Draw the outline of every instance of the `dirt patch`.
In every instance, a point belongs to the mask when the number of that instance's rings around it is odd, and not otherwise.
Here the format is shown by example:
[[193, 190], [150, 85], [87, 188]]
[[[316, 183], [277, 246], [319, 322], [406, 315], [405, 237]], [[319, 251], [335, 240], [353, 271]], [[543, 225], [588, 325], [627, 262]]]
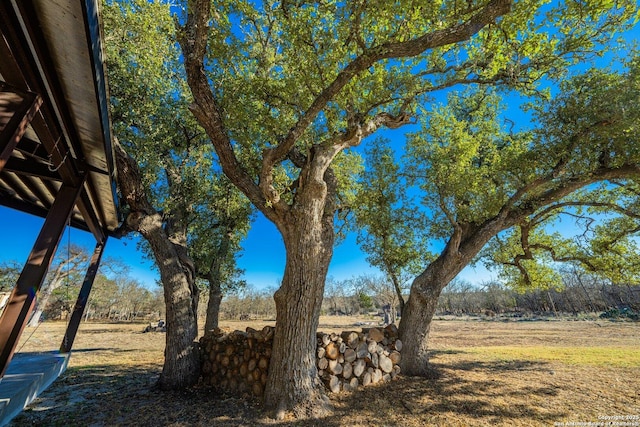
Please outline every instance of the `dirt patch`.
[[[488, 425], [531, 426], [602, 421], [603, 417], [640, 415], [640, 362], [629, 355], [640, 348], [640, 324], [611, 322], [486, 322], [436, 321], [432, 328], [432, 362], [437, 374], [435, 379], [405, 378], [353, 392], [332, 395], [333, 414], [321, 420], [300, 422], [291, 420], [279, 424], [263, 416], [258, 402], [221, 395], [197, 388], [183, 392], [163, 392], [153, 388], [161, 370], [165, 335], [161, 333], [142, 334], [143, 325], [125, 325], [82, 324], [67, 372], [11, 425], [146, 426], [253, 426], [270, 425], [377, 426], [390, 425], [415, 426], [484, 426]], [[65, 325], [45, 322], [36, 331], [26, 328], [25, 337], [34, 332], [22, 351], [50, 350], [58, 347]], [[630, 360], [624, 365], [607, 366], [583, 356], [586, 348], [626, 350], [620, 354]], [[341, 331], [360, 328], [359, 323], [376, 321], [366, 318], [328, 317], [321, 319], [320, 329]], [[258, 328], [274, 322], [251, 321], [247, 322], [223, 322], [223, 326], [231, 329]], [[545, 348], [550, 355], [562, 348], [562, 355], [581, 355], [565, 359], [545, 359]], [[536, 348], [537, 353], [518, 351], [523, 348]]]

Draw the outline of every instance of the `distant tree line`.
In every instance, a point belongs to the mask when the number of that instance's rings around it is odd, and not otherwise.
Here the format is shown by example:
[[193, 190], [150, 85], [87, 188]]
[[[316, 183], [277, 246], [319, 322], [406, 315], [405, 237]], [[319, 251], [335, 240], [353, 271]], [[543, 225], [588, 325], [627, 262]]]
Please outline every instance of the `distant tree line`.
[[[275, 289], [271, 289], [258, 290], [250, 286], [247, 286], [243, 288], [227, 294], [223, 297], [220, 309], [220, 319], [234, 319], [238, 320], [247, 319], [275, 319], [276, 312], [273, 296]], [[202, 314], [202, 309], [198, 311]]]
[[[133, 277], [128, 269], [119, 259], [107, 259], [102, 265], [95, 279], [85, 311], [84, 319], [102, 321], [154, 321], [164, 318], [165, 307], [161, 288], [149, 289]], [[86, 249], [72, 244], [69, 248], [65, 247], [60, 250], [40, 290], [33, 315], [29, 322], [29, 326], [36, 326], [41, 320], [66, 320], [74, 306], [88, 266], [89, 256]], [[18, 261], [7, 261], [0, 264], [0, 292], [7, 296], [13, 288], [22, 268]]]
[[[392, 307], [394, 311], [398, 309], [398, 299], [392, 283], [384, 280], [381, 276], [369, 275], [360, 275], [347, 280], [339, 281], [332, 278], [327, 280], [321, 314], [326, 315], [353, 315], [376, 314], [386, 305]], [[273, 297], [275, 289], [258, 290], [250, 286], [226, 294], [221, 302], [220, 319], [240, 320], [245, 318], [254, 319], [275, 319], [276, 313], [275, 303]], [[201, 301], [200, 313], [202, 313], [206, 301]]]
[[[134, 279], [128, 278], [110, 279], [103, 275], [96, 279], [85, 313], [85, 320], [118, 321], [155, 321], [165, 318], [164, 311], [164, 302], [161, 287], [150, 290]], [[62, 310], [58, 311], [55, 303], [50, 305], [45, 314], [45, 319], [55, 319], [58, 312], [66, 315], [64, 308], [73, 306], [62, 298], [57, 300]]]
[[[593, 313], [607, 313], [628, 310], [633, 313], [640, 313], [640, 284], [617, 284], [576, 269], [567, 269], [562, 271], [563, 282], [547, 288], [530, 289], [526, 291], [515, 290], [497, 281], [489, 281], [478, 285], [462, 280], [454, 280], [441, 295], [438, 303], [436, 315], [481, 315], [486, 316], [507, 315], [543, 315]], [[345, 280], [328, 279], [322, 309], [322, 315], [382, 315], [383, 308], [388, 305], [394, 307], [399, 318], [401, 314], [394, 284], [381, 275], [361, 275]], [[221, 319], [275, 319], [275, 305], [273, 299], [273, 289], [257, 290], [249, 286], [240, 291], [232, 293], [223, 298], [221, 306]]]
[[[523, 290], [495, 281], [488, 281], [478, 285], [459, 279], [453, 281], [440, 295], [436, 315], [541, 315], [595, 313], [622, 313], [626, 310], [637, 315], [640, 311], [640, 284], [618, 284], [576, 268], [568, 267], [559, 271], [563, 281], [545, 288]], [[154, 321], [165, 318], [162, 288], [149, 289], [133, 278], [121, 261], [112, 258], [104, 263], [96, 278], [85, 313], [85, 321]], [[364, 274], [344, 280], [327, 279], [322, 315], [382, 315], [384, 306], [391, 307], [391, 316], [394, 320], [402, 315], [395, 283], [381, 275]], [[72, 245], [71, 250], [62, 250], [43, 286], [34, 317], [29, 325], [35, 326], [38, 320], [65, 320], [73, 307], [81, 285], [89, 256], [84, 249]], [[274, 288], [260, 289], [247, 285], [225, 294], [220, 307], [220, 318], [230, 320], [261, 319], [276, 319]], [[9, 295], [22, 268], [17, 261], [8, 261], [0, 264], [0, 292]], [[198, 308], [200, 320], [204, 325], [209, 297], [205, 292]], [[400, 289], [407, 292], [406, 286]]]
[[586, 275], [563, 275], [564, 282], [561, 287], [545, 289], [532, 289], [525, 292], [516, 291], [502, 284], [495, 282], [485, 283], [479, 287], [464, 281], [455, 281], [441, 294], [436, 314], [470, 315], [482, 314], [491, 316], [508, 313], [533, 314], [563, 314], [596, 313], [627, 309], [636, 313], [640, 312], [640, 285], [617, 285], [602, 279]]

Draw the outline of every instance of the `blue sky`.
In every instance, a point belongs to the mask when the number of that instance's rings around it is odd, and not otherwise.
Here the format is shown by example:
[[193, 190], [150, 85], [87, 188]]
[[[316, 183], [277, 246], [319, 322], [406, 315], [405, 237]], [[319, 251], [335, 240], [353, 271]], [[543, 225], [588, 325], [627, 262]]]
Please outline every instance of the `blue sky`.
[[[0, 262], [12, 260], [18, 261], [22, 265], [26, 260], [44, 221], [42, 218], [0, 206], [0, 223], [5, 225], [2, 244], [0, 244]], [[155, 280], [159, 278], [159, 274], [154, 269], [151, 262], [145, 259], [142, 253], [136, 249], [136, 240], [128, 238], [118, 239], [110, 238], [106, 245], [104, 257], [121, 258], [130, 267], [132, 277], [151, 288], [155, 287]], [[68, 239], [74, 244], [82, 246], [92, 253], [96, 243], [92, 234], [73, 228], [64, 232], [59, 248], [66, 246]]]
[[[245, 249], [239, 261], [240, 268], [246, 270], [245, 279], [257, 289], [276, 288], [283, 274], [285, 262], [285, 252], [281, 236], [273, 224], [260, 215], [255, 222], [243, 245]], [[14, 260], [24, 264], [43, 223], [44, 219], [0, 206], [0, 223], [5, 224], [3, 232], [3, 241], [0, 247], [0, 262]], [[104, 257], [120, 258], [129, 266], [131, 276], [152, 290], [160, 275], [150, 260], [146, 259], [143, 253], [136, 248], [139, 237], [133, 236], [120, 239], [110, 238], [106, 247]], [[354, 236], [350, 236], [335, 248], [334, 255], [328, 275], [339, 281], [363, 274], [379, 272], [369, 266], [357, 245]], [[63, 234], [62, 248], [70, 238], [72, 243], [85, 247], [91, 253], [96, 242], [90, 233], [74, 229]], [[490, 279], [490, 273], [480, 266], [476, 269], [468, 268], [461, 274], [461, 278], [477, 284]]]
[[[240, 267], [246, 270], [245, 278], [249, 283], [259, 287], [274, 287], [279, 286], [279, 281], [282, 277], [285, 264], [285, 256], [284, 245], [281, 237], [275, 226], [261, 215], [256, 221], [243, 245], [246, 249], [239, 261]], [[366, 260], [366, 255], [361, 251], [356, 243], [355, 235], [350, 235], [335, 248], [328, 276], [338, 280], [345, 280], [363, 274], [380, 274], [379, 270], [370, 266]], [[480, 265], [475, 268], [468, 267], [459, 277], [476, 285], [491, 278], [491, 274]]]

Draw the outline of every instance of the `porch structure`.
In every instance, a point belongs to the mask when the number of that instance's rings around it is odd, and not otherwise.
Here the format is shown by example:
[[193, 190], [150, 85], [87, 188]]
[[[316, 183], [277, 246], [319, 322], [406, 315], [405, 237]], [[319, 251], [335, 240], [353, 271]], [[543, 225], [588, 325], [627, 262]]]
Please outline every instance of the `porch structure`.
[[[5, 424], [59, 376], [66, 367], [72, 346], [107, 239], [119, 226], [116, 180], [108, 105], [108, 93], [104, 70], [99, 5], [98, 0], [9, 0], [0, 2], [0, 205], [46, 218], [0, 319], [0, 426]], [[90, 232], [95, 237], [96, 247], [59, 352], [14, 356], [16, 345], [34, 307], [39, 291], [67, 225]], [[11, 226], [0, 219], [0, 228]]]

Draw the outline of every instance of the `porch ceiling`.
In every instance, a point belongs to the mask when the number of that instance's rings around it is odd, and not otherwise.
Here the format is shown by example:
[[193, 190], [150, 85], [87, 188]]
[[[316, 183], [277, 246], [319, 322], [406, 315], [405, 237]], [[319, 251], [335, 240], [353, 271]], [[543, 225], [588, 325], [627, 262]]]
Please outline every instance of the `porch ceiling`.
[[80, 182], [83, 174], [88, 175], [71, 220], [73, 226], [90, 231], [98, 238], [111, 234], [119, 225], [115, 172], [109, 115], [107, 107], [108, 91], [104, 72], [101, 30], [97, 0], [11, 0], [0, 2], [0, 151], [6, 148], [8, 139], [3, 134], [3, 117], [6, 122], [10, 112], [20, 108], [31, 111], [33, 117], [16, 147], [8, 145], [11, 152], [0, 172], [0, 204], [41, 216], [46, 215], [63, 183], [72, 185]]

